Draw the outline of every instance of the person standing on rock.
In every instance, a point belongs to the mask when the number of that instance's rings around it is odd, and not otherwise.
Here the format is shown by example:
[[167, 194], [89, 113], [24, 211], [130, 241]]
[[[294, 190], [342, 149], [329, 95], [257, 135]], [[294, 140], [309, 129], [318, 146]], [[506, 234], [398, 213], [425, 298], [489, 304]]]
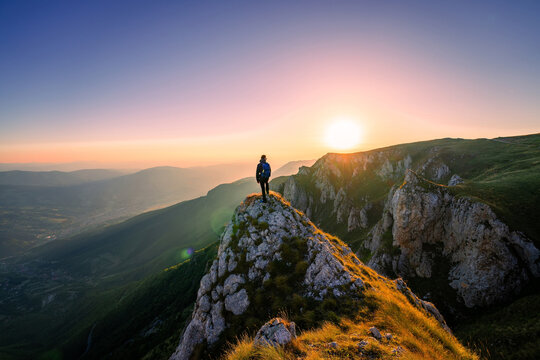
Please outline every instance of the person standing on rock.
[[259, 164], [257, 165], [256, 176], [256, 181], [260, 184], [262, 192], [263, 202], [267, 202], [266, 195], [269, 194], [269, 183], [268, 183], [271, 173], [271, 169], [270, 165], [266, 160], [266, 155], [262, 155]]

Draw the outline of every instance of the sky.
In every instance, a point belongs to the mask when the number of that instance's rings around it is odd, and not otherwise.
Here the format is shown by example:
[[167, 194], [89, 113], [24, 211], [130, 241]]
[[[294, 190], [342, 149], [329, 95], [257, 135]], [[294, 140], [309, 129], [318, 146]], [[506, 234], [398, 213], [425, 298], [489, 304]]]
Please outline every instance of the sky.
[[360, 127], [360, 142], [343, 152], [361, 151], [394, 144], [447, 137], [478, 138], [540, 133], [540, 1], [532, 1], [190, 1], [0, 1], [0, 163], [62, 163], [85, 162], [110, 167], [145, 167], [159, 165], [191, 166], [256, 161], [263, 152], [275, 163], [314, 158], [339, 150], [324, 140], [330, 126], [340, 119], [348, 119]]

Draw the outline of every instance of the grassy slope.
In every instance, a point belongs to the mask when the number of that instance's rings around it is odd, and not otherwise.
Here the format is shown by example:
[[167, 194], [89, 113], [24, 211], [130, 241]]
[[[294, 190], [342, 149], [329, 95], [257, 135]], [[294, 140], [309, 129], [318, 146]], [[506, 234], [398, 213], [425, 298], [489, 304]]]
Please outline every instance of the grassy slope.
[[[120, 358], [147, 359], [167, 359], [177, 346], [180, 334], [187, 318], [191, 315], [192, 305], [195, 300], [201, 278], [205, 272], [209, 261], [213, 260], [217, 252], [217, 242], [203, 249], [196, 252], [192, 258], [180, 264], [161, 272], [133, 285], [127, 293], [102, 319], [98, 320], [92, 334], [93, 341], [89, 352], [85, 353], [82, 359], [100, 359], [106, 357], [114, 359]], [[87, 344], [87, 330], [72, 339], [64, 348], [65, 353], [67, 358], [75, 358], [83, 352]]]
[[462, 173], [467, 181], [462, 185], [456, 188], [458, 194], [474, 197], [490, 205], [499, 216], [514, 230], [520, 230], [529, 236], [540, 247], [540, 222], [533, 220], [539, 218], [540, 214], [540, 155], [540, 135], [531, 135], [526, 137], [510, 138], [504, 142], [493, 140], [478, 140], [473, 143], [463, 143], [458, 149], [466, 157], [461, 161], [455, 161], [452, 168], [458, 173]]
[[488, 310], [477, 318], [458, 324], [455, 329], [456, 336], [464, 343], [477, 350], [487, 359], [516, 360], [536, 360], [540, 351], [540, 343], [538, 339], [540, 335], [540, 290], [531, 289], [531, 293], [507, 305]]
[[79, 276], [92, 276], [108, 282], [135, 280], [182, 261], [182, 250], [190, 247], [200, 248], [217, 239], [224, 225], [229, 221], [236, 206], [245, 196], [257, 188], [257, 184], [248, 180], [241, 180], [236, 183], [221, 185], [210, 191], [207, 196], [183, 202], [167, 208], [142, 214], [120, 224], [69, 239], [56, 241], [30, 252], [20, 261], [25, 262], [37, 258], [45, 262], [46, 268], [52, 262], [57, 267]]
[[[47, 349], [64, 342], [68, 335], [88, 331], [96, 320], [112, 309], [118, 300], [129, 292], [131, 282], [143, 279], [181, 261], [186, 248], [201, 248], [217, 240], [223, 226], [229, 219], [238, 203], [248, 194], [257, 189], [257, 184], [251, 179], [218, 186], [203, 197], [160, 210], [140, 215], [121, 224], [68, 240], [54, 242], [29, 253], [12, 266], [21, 271], [0, 273], [0, 284], [12, 284], [6, 287], [0, 287], [0, 333], [4, 334], [0, 339], [0, 355], [30, 358]], [[50, 304], [42, 305], [49, 295], [56, 296]], [[20, 288], [16, 293], [13, 289], [14, 284], [19, 284]]]

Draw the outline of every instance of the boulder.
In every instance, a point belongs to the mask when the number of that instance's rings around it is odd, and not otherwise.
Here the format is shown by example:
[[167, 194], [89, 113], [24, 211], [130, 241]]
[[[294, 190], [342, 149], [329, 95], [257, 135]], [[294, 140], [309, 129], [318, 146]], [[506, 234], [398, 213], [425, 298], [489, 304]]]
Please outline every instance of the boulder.
[[359, 349], [361, 350], [365, 348], [369, 343], [367, 340], [363, 340], [361, 341], [357, 344]]
[[377, 339], [377, 340], [381, 340], [382, 338], [382, 336], [379, 330], [374, 326], [370, 328], [369, 331], [373, 337]]
[[448, 183], [448, 186], [455, 186], [464, 182], [462, 178], [459, 175], [455, 174], [451, 177], [451, 178]]
[[296, 331], [294, 322], [289, 322], [281, 318], [274, 318], [269, 321], [262, 326], [257, 333], [254, 340], [254, 344], [260, 346], [273, 346], [284, 345], [296, 338]]

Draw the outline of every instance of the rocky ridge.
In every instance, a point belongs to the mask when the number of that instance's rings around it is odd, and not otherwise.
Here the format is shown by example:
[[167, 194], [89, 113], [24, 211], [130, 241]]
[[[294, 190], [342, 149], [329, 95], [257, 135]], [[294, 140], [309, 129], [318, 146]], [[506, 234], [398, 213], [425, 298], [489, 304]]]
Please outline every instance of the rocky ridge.
[[[455, 196], [449, 187], [458, 186], [464, 182], [463, 178], [452, 171], [439, 148], [433, 147], [412, 156], [408, 151], [396, 148], [352, 154], [329, 154], [320, 159], [310, 168], [304, 168], [296, 175], [289, 178], [279, 189], [292, 205], [305, 212], [315, 221], [333, 229], [343, 229], [338, 232], [370, 266], [385, 275], [398, 275], [407, 279], [420, 278], [446, 281], [456, 301], [468, 307], [487, 306], [511, 299], [532, 279], [540, 276], [540, 252], [529, 238], [519, 231], [511, 231], [487, 204], [464, 197]], [[446, 265], [444, 271], [437, 263]], [[456, 157], [455, 162], [463, 161]]]
[[[223, 339], [224, 333], [251, 312], [262, 318], [263, 322], [278, 314], [265, 314], [265, 309], [258, 306], [269, 306], [266, 297], [270, 298], [274, 286], [278, 286], [284, 275], [276, 276], [276, 268], [282, 266], [285, 274], [292, 271], [298, 278], [297, 287], [289, 289], [301, 298], [317, 303], [329, 298], [360, 302], [364, 292], [372, 287], [371, 283], [380, 282], [396, 292], [404, 292], [397, 284], [380, 276], [362, 264], [348, 247], [338, 239], [322, 232], [301, 212], [293, 208], [277, 194], [271, 194], [269, 204], [261, 203], [258, 196], [249, 196], [236, 210], [231, 223], [225, 229], [221, 237], [217, 256], [206, 275], [202, 277], [193, 314], [171, 359], [185, 359], [196, 358]], [[417, 298], [411, 304], [434, 316], [445, 327], [444, 319], [433, 306]], [[299, 258], [293, 261], [291, 255], [296, 247]], [[289, 324], [286, 330], [291, 334], [295, 334], [295, 328]], [[257, 303], [259, 294], [265, 297], [262, 302]], [[276, 284], [269, 287], [264, 286], [274, 280]], [[245, 330], [247, 325], [243, 322], [240, 329]], [[276, 329], [286, 335], [284, 329]]]

